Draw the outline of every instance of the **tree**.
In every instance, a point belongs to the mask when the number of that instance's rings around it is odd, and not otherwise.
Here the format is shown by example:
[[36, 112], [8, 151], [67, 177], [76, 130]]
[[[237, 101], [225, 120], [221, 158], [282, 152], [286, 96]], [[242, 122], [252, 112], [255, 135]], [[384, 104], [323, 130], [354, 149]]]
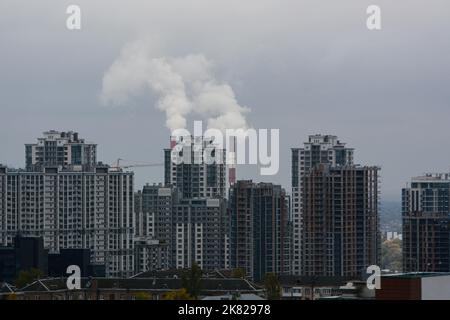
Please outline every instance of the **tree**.
[[15, 284], [17, 288], [21, 288], [39, 279], [43, 276], [43, 272], [41, 270], [34, 268], [32, 268], [28, 270], [21, 270], [15, 282]]
[[162, 299], [163, 300], [193, 300], [193, 298], [188, 294], [186, 289], [184, 288], [181, 289], [167, 292], [163, 294]]
[[16, 293], [10, 293], [12, 294], [8, 294], [5, 299], [8, 300], [17, 300], [17, 297]]
[[265, 276], [264, 281], [264, 285], [266, 292], [266, 298], [269, 300], [279, 300], [281, 296], [281, 287], [277, 276], [273, 273], [267, 273]]
[[382, 244], [382, 269], [388, 269], [392, 271], [402, 271], [402, 241], [398, 239], [394, 239], [392, 240], [385, 240]]
[[149, 300], [151, 299], [151, 295], [149, 293], [145, 292], [137, 292], [134, 296], [136, 300]]
[[235, 268], [237, 269], [233, 269], [232, 273], [232, 277], [235, 278], [240, 278], [242, 279], [246, 277], [246, 272], [244, 268]]
[[192, 298], [197, 299], [201, 292], [201, 283], [202, 271], [198, 265], [195, 261], [190, 270], [185, 271], [182, 277], [182, 284], [183, 288], [185, 288], [187, 292]]

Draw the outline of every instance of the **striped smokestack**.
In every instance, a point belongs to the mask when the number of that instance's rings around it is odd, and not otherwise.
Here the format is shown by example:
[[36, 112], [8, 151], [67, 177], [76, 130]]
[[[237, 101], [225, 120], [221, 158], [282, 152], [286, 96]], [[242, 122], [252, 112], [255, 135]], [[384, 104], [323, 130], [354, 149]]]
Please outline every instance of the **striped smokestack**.
[[172, 149], [176, 146], [177, 142], [176, 143], [176, 138], [172, 136], [170, 136], [170, 149]]

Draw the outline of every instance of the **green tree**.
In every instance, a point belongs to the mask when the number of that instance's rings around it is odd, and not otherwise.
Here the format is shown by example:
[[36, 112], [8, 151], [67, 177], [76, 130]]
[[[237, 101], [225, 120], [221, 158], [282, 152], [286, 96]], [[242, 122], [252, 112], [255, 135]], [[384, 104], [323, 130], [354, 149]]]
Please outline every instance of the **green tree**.
[[279, 300], [281, 296], [281, 287], [277, 276], [273, 273], [268, 273], [265, 275], [264, 282], [264, 286], [266, 293], [266, 298], [269, 300]]
[[18, 276], [16, 280], [15, 279], [15, 284], [17, 288], [21, 288], [43, 277], [43, 273], [40, 269], [32, 268], [28, 270], [24, 270], [20, 271]]
[[181, 289], [167, 292], [163, 294], [162, 299], [163, 300], [193, 300], [193, 298], [188, 294], [186, 289], [184, 288]]
[[183, 288], [185, 288], [187, 292], [192, 298], [197, 299], [201, 292], [201, 284], [202, 270], [195, 261], [190, 270], [185, 271], [182, 277], [182, 284]]
[[237, 269], [233, 269], [232, 273], [232, 277], [235, 278], [240, 278], [242, 279], [246, 277], [246, 272], [244, 268], [235, 268]]

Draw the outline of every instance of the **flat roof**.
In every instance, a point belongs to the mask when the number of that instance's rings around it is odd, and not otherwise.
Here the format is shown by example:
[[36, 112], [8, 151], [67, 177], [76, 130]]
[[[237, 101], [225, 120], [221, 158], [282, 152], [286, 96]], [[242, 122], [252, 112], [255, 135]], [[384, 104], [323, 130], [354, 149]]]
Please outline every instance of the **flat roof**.
[[416, 278], [434, 277], [445, 276], [450, 276], [450, 272], [411, 272], [407, 273], [403, 273], [391, 274], [382, 275], [382, 277], [397, 278], [415, 279]]

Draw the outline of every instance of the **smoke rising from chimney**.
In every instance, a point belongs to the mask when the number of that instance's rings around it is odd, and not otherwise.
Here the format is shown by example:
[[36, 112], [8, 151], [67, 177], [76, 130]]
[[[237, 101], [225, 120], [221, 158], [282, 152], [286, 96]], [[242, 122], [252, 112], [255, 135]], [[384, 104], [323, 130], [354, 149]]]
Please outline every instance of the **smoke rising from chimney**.
[[229, 129], [247, 129], [248, 125], [245, 116], [249, 109], [238, 104], [233, 90], [229, 84], [218, 81], [212, 71], [212, 64], [203, 54], [188, 55], [184, 57], [154, 57], [153, 52], [146, 43], [136, 42], [125, 46], [120, 55], [104, 74], [100, 99], [104, 105], [125, 105], [131, 98], [142, 94], [145, 90], [149, 90], [158, 97], [157, 108], [166, 113], [166, 125], [171, 131], [186, 127], [187, 123], [186, 119], [189, 114], [195, 114], [207, 120], [208, 127], [222, 130]]

